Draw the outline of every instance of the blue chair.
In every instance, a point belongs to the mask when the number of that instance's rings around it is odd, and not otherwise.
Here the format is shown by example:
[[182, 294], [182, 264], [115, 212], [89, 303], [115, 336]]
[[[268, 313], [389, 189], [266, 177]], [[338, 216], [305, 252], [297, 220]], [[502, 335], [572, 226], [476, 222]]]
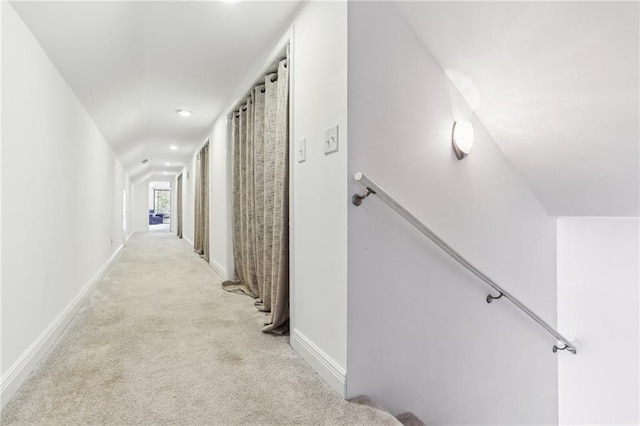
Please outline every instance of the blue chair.
[[149, 210], [149, 225], [162, 224], [164, 221], [164, 215], [161, 213], [153, 214], [154, 210]]

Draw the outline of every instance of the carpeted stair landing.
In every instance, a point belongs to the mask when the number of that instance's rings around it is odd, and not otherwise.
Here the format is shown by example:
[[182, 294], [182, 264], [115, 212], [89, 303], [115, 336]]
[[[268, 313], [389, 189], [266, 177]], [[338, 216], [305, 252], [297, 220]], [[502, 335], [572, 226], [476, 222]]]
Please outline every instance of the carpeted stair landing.
[[[420, 419], [411, 412], [406, 412], [395, 417], [402, 425], [407, 426], [427, 426]], [[386, 412], [386, 410], [370, 398], [366, 396], [359, 396], [348, 401], [353, 403], [367, 406], [380, 411]]]
[[253, 299], [221, 290], [221, 282], [185, 242], [168, 233], [148, 233], [134, 235], [47, 357], [3, 410], [0, 423], [4, 425], [354, 425], [398, 425], [399, 421], [389, 413], [366, 405], [345, 401], [328, 387], [289, 346], [288, 337], [265, 334], [260, 331], [264, 318], [253, 306]]

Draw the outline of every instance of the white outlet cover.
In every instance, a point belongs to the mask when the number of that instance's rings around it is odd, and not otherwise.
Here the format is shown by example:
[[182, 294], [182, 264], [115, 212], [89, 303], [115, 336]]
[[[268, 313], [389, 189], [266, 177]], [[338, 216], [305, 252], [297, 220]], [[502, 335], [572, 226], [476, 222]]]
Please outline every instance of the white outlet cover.
[[324, 150], [325, 154], [333, 152], [338, 151], [338, 124], [332, 127], [325, 130], [324, 141]]
[[297, 160], [298, 162], [302, 162], [306, 161], [306, 138], [299, 139], [296, 148], [296, 154]]

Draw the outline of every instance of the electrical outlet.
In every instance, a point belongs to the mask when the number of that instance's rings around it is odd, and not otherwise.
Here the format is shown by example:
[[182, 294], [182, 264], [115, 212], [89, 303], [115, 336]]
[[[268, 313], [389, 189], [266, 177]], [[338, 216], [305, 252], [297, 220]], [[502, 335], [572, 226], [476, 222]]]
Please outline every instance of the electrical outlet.
[[306, 161], [306, 138], [303, 138], [298, 141], [296, 149], [297, 159], [298, 162], [302, 162]]
[[324, 150], [325, 154], [333, 152], [338, 151], [338, 124], [333, 127], [329, 128], [325, 130], [324, 139]]

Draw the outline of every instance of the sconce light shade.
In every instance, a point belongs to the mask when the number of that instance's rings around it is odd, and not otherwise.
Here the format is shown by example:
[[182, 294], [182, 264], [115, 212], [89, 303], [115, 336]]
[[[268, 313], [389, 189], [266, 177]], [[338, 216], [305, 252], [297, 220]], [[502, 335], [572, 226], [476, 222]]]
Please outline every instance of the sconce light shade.
[[472, 124], [467, 121], [456, 121], [454, 124], [452, 134], [452, 142], [453, 148], [458, 160], [461, 160], [468, 155], [473, 145], [474, 133]]

